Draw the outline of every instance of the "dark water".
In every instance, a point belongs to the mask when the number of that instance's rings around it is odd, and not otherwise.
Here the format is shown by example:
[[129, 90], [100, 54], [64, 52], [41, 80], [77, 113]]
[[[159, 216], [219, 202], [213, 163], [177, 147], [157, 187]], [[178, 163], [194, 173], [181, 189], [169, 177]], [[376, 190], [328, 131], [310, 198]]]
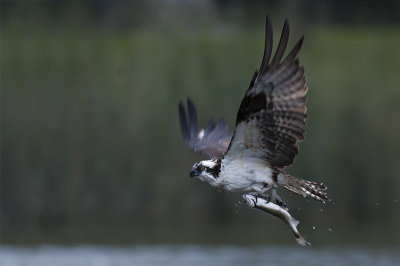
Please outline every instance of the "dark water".
[[371, 248], [350, 246], [317, 248], [303, 248], [295, 246], [254, 246], [250, 247], [232, 246], [146, 246], [124, 247], [88, 246], [65, 247], [61, 246], [22, 247], [2, 246], [1, 249], [0, 266], [22, 266], [26, 265], [39, 266], [49, 265], [56, 266], [82, 265], [107, 266], [141, 265], [145, 266], [154, 265], [248, 265], [256, 266], [261, 265], [378, 265], [400, 265], [400, 247], [380, 248]]

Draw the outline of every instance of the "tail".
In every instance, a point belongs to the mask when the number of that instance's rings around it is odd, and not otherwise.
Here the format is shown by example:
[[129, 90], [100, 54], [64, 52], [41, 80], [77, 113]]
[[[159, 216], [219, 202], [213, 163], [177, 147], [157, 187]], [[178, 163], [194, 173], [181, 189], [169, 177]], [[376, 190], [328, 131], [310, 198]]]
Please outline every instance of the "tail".
[[327, 193], [324, 191], [328, 188], [321, 183], [309, 181], [300, 179], [293, 176], [285, 172], [283, 172], [278, 175], [278, 184], [282, 186], [288, 190], [296, 194], [301, 195], [304, 197], [308, 196], [314, 199], [324, 203], [328, 198]]
[[297, 227], [299, 223], [299, 221], [292, 217], [291, 218], [291, 223], [287, 224], [291, 230], [294, 235], [296, 242], [302, 246], [311, 246], [311, 243], [309, 242], [298, 232]]

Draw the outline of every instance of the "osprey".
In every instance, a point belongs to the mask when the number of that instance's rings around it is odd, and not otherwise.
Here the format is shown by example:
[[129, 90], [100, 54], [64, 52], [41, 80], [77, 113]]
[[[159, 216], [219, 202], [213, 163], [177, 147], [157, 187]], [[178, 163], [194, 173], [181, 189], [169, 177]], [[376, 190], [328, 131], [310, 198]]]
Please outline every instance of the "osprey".
[[[296, 57], [303, 43], [303, 36], [283, 60], [289, 36], [289, 26], [287, 20], [285, 20], [280, 40], [275, 54], [271, 61], [273, 35], [271, 23], [267, 15], [264, 54], [260, 68], [255, 73], [240, 105], [236, 118], [236, 125], [233, 133], [222, 118], [216, 123], [211, 119], [205, 129], [198, 130], [197, 112], [192, 101], [188, 97], [187, 104], [187, 114], [183, 103], [179, 102], [179, 116], [182, 135], [188, 147], [210, 158], [194, 164], [189, 177], [196, 177], [223, 191], [243, 192], [272, 202], [285, 207], [285, 204], [277, 194], [276, 188], [282, 187], [296, 194], [323, 202], [328, 198], [325, 192], [326, 188], [322, 183], [304, 180], [293, 176], [286, 172], [285, 168], [293, 163], [299, 149], [298, 143], [304, 139], [306, 119], [306, 101], [307, 85], [303, 67], [299, 65], [299, 61]], [[271, 197], [265, 193], [271, 189]]]

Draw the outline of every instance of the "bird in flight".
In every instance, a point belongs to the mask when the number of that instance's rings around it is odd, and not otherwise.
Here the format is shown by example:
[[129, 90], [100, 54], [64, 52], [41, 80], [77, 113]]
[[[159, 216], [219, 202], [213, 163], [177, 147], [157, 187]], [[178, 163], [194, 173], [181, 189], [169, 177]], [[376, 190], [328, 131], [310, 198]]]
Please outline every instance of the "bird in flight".
[[[190, 177], [196, 177], [223, 191], [236, 192], [242, 192], [255, 198], [260, 198], [286, 209], [286, 204], [278, 195], [277, 188], [282, 187], [296, 194], [323, 202], [328, 199], [323, 183], [304, 180], [293, 176], [286, 172], [285, 168], [293, 163], [299, 150], [298, 143], [304, 139], [306, 120], [306, 98], [307, 89], [306, 78], [303, 67], [299, 65], [297, 55], [303, 43], [303, 37], [299, 40], [291, 51], [283, 58], [288, 41], [289, 33], [289, 23], [285, 20], [281, 36], [276, 52], [271, 59], [272, 52], [273, 34], [270, 20], [267, 15], [264, 54], [260, 68], [255, 73], [241, 103], [237, 113], [234, 133], [229, 129], [225, 121], [221, 119], [216, 123], [211, 119], [205, 129], [198, 129], [198, 122], [196, 108], [191, 100], [187, 98], [187, 112], [181, 101], [179, 105], [179, 117], [182, 136], [187, 146], [204, 155], [209, 159], [195, 163], [190, 172]], [[270, 189], [271, 195], [266, 194]]]

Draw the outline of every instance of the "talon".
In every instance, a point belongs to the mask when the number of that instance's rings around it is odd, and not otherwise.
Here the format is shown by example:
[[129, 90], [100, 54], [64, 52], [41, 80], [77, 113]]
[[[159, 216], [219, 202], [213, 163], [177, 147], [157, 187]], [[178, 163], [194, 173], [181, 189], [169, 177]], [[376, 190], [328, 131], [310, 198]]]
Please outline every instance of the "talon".
[[278, 205], [287, 209], [287, 207], [286, 202], [281, 199], [277, 193], [275, 188], [272, 188], [272, 199], [274, 203]]
[[256, 202], [257, 198], [253, 195], [249, 194], [243, 194], [242, 196], [244, 200], [245, 200], [249, 207], [254, 208], [256, 206]]
[[268, 203], [271, 201], [271, 198], [268, 194], [266, 199]]
[[267, 201], [268, 204], [271, 200], [271, 197], [267, 194], [265, 194], [257, 193], [257, 197], [260, 198], [261, 198]]
[[252, 199], [253, 203], [252, 209], [253, 208], [256, 206], [256, 201]]
[[254, 203], [255, 204], [257, 203], [257, 199], [259, 198], [263, 199], [268, 202], [267, 203], [271, 202], [271, 198], [272, 199], [268, 194], [264, 194], [256, 192], [252, 192], [247, 194], [250, 195], [254, 197], [255, 197], [255, 202], [252, 198], [252, 200]]

